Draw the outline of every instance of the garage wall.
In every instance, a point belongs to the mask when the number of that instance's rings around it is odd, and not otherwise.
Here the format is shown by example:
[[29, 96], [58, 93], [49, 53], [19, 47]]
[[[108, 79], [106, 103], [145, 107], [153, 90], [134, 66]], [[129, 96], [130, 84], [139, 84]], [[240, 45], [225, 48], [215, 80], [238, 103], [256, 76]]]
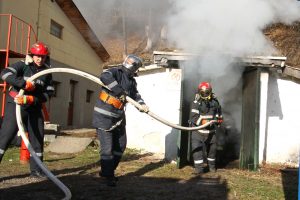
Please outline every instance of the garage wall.
[[300, 86], [299, 82], [289, 80], [282, 77], [276, 73], [271, 72], [267, 75], [262, 73], [261, 81], [269, 87], [261, 90], [261, 108], [265, 107], [265, 113], [262, 108], [261, 113], [260, 124], [265, 124], [265, 126], [260, 126], [260, 148], [259, 158], [260, 162], [267, 161], [265, 162], [288, 163], [292, 163], [299, 164], [300, 128], [299, 118], [300, 108], [299, 104], [300, 100]]
[[[127, 104], [126, 112], [127, 122], [127, 131], [128, 147], [132, 148], [143, 149], [149, 152], [153, 152], [160, 156], [169, 160], [173, 160], [176, 158], [177, 150], [177, 144], [178, 131], [155, 120], [151, 117], [143, 113], [141, 113], [134, 107], [130, 104]], [[152, 112], [165, 119], [175, 124], [179, 124], [180, 108], [181, 73], [179, 69], [167, 69], [167, 71], [159, 73], [142, 76], [136, 78], [138, 85], [138, 89], [144, 100]]]

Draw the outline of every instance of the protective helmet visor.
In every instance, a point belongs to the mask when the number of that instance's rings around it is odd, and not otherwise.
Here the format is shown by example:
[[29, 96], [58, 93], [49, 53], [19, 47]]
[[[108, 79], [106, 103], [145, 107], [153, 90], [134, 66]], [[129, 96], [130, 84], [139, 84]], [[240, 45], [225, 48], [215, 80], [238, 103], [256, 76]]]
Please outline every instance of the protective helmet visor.
[[141, 59], [133, 55], [129, 55], [125, 60], [124, 59], [123, 66], [128, 69], [131, 73], [135, 73], [142, 65], [142, 63]]
[[210, 96], [211, 94], [211, 89], [207, 88], [203, 88], [201, 89], [200, 89], [199, 93], [201, 97], [206, 98]]

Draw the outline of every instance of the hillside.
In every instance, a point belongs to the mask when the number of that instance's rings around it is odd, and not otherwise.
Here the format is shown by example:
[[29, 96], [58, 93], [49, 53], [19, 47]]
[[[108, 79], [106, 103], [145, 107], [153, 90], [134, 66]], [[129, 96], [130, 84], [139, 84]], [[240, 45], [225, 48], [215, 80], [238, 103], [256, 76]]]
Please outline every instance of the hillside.
[[280, 53], [282, 55], [287, 57], [287, 62], [285, 63], [291, 66], [300, 68], [300, 21], [289, 26], [288, 25], [280, 24], [275, 24], [266, 28], [264, 32], [267, 37], [271, 40]]
[[[268, 27], [263, 31], [267, 38], [269, 38], [277, 49], [279, 55], [288, 57], [286, 64], [291, 66], [300, 68], [300, 22], [290, 25], [278, 24], [274, 24]], [[108, 38], [102, 42], [109, 53], [112, 57], [104, 65], [105, 68], [110, 65], [114, 65], [117, 63], [121, 63], [123, 59], [123, 52], [124, 44], [122, 38], [118, 38]], [[132, 53], [136, 54], [140, 56], [146, 60], [152, 60], [152, 52], [142, 52], [146, 45], [146, 39], [138, 35], [129, 35], [128, 38], [128, 53]], [[152, 46], [154, 46], [153, 50], [161, 50], [162, 48], [159, 43]]]

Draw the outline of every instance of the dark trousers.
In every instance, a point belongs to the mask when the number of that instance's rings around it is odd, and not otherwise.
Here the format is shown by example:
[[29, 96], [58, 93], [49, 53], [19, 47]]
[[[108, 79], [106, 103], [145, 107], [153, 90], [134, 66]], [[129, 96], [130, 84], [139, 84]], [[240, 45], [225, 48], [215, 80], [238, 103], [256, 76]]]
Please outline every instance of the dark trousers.
[[[43, 161], [43, 156], [44, 134], [44, 121], [43, 116], [41, 110], [32, 110], [28, 111], [21, 108], [22, 121], [24, 125], [25, 130], [28, 132], [29, 140], [34, 150], [39, 158]], [[16, 104], [11, 102], [6, 102], [6, 108], [0, 132], [0, 162], [5, 152], [18, 132], [18, 129], [16, 117]], [[37, 165], [32, 157], [30, 159], [30, 171], [38, 171], [39, 169], [38, 165]]]
[[206, 161], [208, 161], [208, 165], [215, 165], [216, 153], [216, 138], [215, 133], [211, 133], [208, 135], [203, 135], [197, 131], [192, 131], [191, 138], [192, 156], [193, 154], [194, 164], [195, 168], [201, 170], [204, 168]]
[[100, 157], [101, 173], [100, 175], [104, 177], [113, 177], [115, 169], [117, 168], [124, 152], [126, 148], [127, 141], [125, 125], [121, 125], [110, 131], [105, 131], [97, 128], [97, 132], [98, 138], [100, 142]]

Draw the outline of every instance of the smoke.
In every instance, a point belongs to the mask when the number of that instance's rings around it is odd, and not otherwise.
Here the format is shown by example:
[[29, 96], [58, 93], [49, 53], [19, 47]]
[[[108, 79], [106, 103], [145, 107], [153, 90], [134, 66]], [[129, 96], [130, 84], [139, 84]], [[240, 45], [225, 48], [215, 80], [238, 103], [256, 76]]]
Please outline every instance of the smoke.
[[159, 31], [162, 26], [167, 27], [167, 37], [169, 44], [175, 45], [176, 49], [181, 49], [185, 52], [197, 53], [201, 56], [194, 61], [189, 62], [187, 68], [185, 78], [195, 77], [195, 74], [199, 74], [198, 78], [193, 82], [207, 81], [211, 82], [214, 90], [225, 110], [229, 112], [234, 117], [236, 126], [239, 130], [241, 115], [241, 92], [242, 82], [241, 76], [244, 69], [234, 64], [235, 58], [239, 57], [260, 55], [276, 55], [278, 54], [272, 44], [263, 33], [264, 28], [274, 23], [280, 22], [286, 24], [290, 24], [300, 19], [300, 3], [296, 0], [183, 0], [108, 0], [73, 0], [89, 24], [101, 41], [107, 37], [123, 37], [123, 17], [126, 17], [126, 24], [128, 35], [132, 33], [136, 34], [145, 35], [145, 24], [151, 24], [152, 32]]
[[272, 44], [263, 33], [264, 28], [271, 24], [279, 22], [289, 24], [300, 19], [300, 3], [295, 0], [226, 0], [187, 0], [183, 1], [175, 0], [172, 3], [172, 9], [169, 13], [167, 20], [168, 30], [168, 40], [175, 45], [177, 49], [181, 49], [185, 52], [198, 53], [201, 57], [193, 62], [189, 62], [189, 69], [186, 77], [194, 77], [195, 73], [199, 74], [197, 82], [208, 81], [212, 83], [214, 90], [220, 101], [224, 106], [223, 110], [231, 114], [235, 121], [234, 126], [240, 129], [241, 111], [241, 91], [242, 81], [241, 76], [244, 69], [234, 64], [235, 57], [256, 56], [256, 55], [263, 56], [276, 55], [278, 54]]
[[263, 34], [262, 31], [266, 26], [276, 22], [280, 22], [288, 24], [300, 19], [300, 3], [295, 0], [242, 0], [213, 0], [209, 1], [205, 0], [192, 0], [180, 1], [173, 1], [173, 9], [168, 19], [169, 39], [173, 40], [177, 46], [189, 51], [196, 51], [202, 53], [211, 52], [224, 54], [225, 53], [233, 54], [237, 56], [270, 54], [275, 52], [273, 47]]
[[128, 35], [133, 34], [137, 34], [141, 36], [145, 36], [145, 26], [151, 24], [152, 32], [158, 31], [157, 28], [161, 27], [164, 22], [165, 17], [164, 16], [165, 12], [169, 7], [168, 1], [152, 0], [153, 1], [143, 0], [77, 0], [73, 0], [73, 1], [96, 34], [100, 40], [104, 40], [109, 37], [124, 38], [123, 27], [123, 18], [126, 25], [126, 30]]

